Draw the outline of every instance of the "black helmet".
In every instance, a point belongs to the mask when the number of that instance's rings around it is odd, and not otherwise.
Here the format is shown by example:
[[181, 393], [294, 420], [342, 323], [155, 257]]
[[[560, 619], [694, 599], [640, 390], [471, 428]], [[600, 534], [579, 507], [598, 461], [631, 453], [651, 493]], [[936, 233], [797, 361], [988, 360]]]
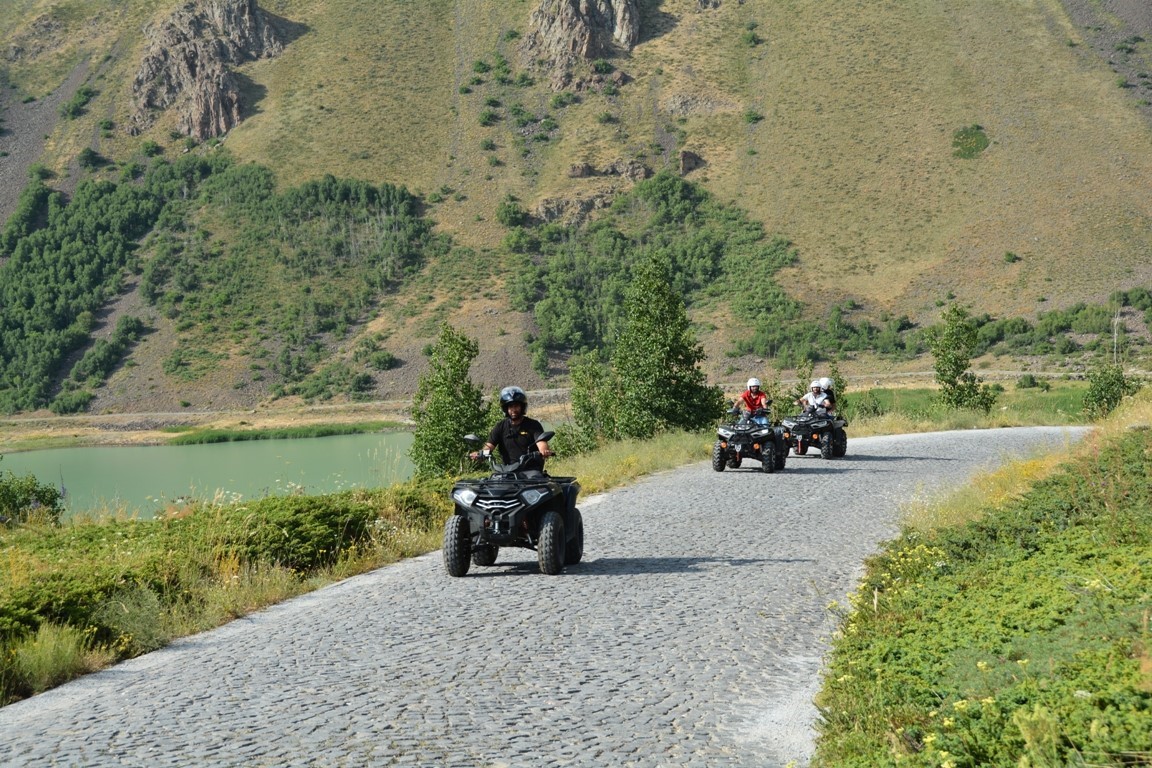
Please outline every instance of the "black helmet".
[[526, 394], [521, 388], [514, 386], [509, 386], [501, 390], [500, 395], [500, 405], [503, 412], [507, 415], [508, 407], [513, 403], [521, 403], [524, 407], [524, 413], [527, 414], [528, 402]]

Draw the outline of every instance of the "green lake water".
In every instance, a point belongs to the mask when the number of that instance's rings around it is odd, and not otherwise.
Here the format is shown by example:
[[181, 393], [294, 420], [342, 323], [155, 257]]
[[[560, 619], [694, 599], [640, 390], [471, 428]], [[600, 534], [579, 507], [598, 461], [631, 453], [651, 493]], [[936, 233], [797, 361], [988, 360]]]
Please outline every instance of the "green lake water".
[[3, 454], [0, 468], [21, 476], [31, 473], [41, 482], [64, 488], [68, 514], [88, 512], [107, 513], [122, 512], [149, 519], [159, 510], [189, 499], [234, 501], [295, 493], [314, 495], [350, 489], [383, 487], [410, 478], [414, 469], [407, 454], [413, 440], [410, 431], [300, 439], [263, 440], [184, 446], [154, 446], [66, 448]]

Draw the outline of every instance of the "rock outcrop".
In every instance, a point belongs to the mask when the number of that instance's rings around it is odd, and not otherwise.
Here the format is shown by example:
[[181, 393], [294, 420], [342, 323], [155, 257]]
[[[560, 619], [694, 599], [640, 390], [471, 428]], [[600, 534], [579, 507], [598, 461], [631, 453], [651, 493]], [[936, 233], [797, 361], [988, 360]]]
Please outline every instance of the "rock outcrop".
[[571, 85], [574, 67], [590, 60], [618, 55], [630, 51], [640, 37], [638, 0], [543, 0], [530, 17], [529, 28], [521, 47], [521, 56], [527, 65], [542, 67], [550, 73], [553, 88], [558, 91]]
[[242, 113], [241, 90], [233, 65], [279, 54], [284, 49], [281, 36], [254, 0], [193, 0], [180, 7], [165, 23], [144, 30], [151, 44], [133, 81], [134, 112], [129, 130], [134, 135], [151, 126], [159, 112], [175, 108], [179, 110], [177, 130], [201, 140], [222, 135], [240, 122]]

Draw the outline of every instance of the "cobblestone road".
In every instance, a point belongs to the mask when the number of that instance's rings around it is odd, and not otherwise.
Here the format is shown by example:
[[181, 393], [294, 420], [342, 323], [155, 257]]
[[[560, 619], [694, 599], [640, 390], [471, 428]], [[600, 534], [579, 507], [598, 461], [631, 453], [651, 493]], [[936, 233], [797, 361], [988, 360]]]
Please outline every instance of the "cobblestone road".
[[1006, 458], [1076, 439], [1082, 430], [1035, 428], [852, 439], [845, 458], [791, 457], [784, 472], [766, 476], [748, 467], [716, 473], [705, 463], [668, 472], [582, 503], [586, 526], [586, 560], [557, 577], [539, 575], [532, 551], [502, 551], [500, 563], [452, 580], [435, 553], [354, 578], [0, 710], [0, 763], [6, 766], [655, 766], [803, 766], [811, 756], [820, 659], [834, 625], [825, 607], [852, 590], [864, 558], [893, 533], [899, 504], [950, 487]]

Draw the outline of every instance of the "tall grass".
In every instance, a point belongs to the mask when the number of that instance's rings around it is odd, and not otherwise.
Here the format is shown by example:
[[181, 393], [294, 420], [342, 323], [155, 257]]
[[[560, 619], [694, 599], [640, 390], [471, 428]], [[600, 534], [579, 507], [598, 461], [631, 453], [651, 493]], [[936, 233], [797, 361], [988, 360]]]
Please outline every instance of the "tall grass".
[[1152, 696], [1149, 627], [1152, 537], [1152, 431], [1129, 427], [1152, 422], [1152, 395], [1134, 398], [1081, 445], [1048, 458], [1026, 457], [982, 478], [945, 500], [907, 509], [902, 533], [869, 562], [835, 638], [817, 701], [821, 714], [815, 766], [949, 766], [1147, 765], [1152, 762]]

